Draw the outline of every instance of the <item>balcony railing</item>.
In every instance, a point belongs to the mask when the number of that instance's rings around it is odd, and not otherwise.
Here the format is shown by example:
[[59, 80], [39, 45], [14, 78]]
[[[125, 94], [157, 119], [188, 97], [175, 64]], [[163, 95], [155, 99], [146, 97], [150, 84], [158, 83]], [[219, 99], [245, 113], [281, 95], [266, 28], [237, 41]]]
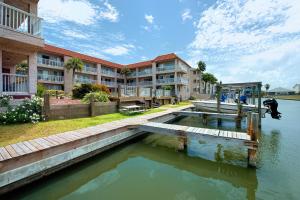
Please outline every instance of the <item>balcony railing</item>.
[[113, 71], [107, 70], [103, 70], [102, 68], [101, 73], [104, 75], [106, 75], [114, 77], [116, 76], [116, 73]]
[[136, 86], [136, 82], [130, 82], [126, 84], [129, 86]]
[[139, 71], [138, 74], [139, 76], [143, 76], [152, 75], [152, 70], [142, 70], [144, 71]]
[[151, 90], [153, 89], [149, 88], [141, 87], [139, 92], [140, 92], [139, 96], [144, 97], [150, 97], [151, 95]]
[[161, 66], [157, 67], [157, 71], [159, 72], [168, 71], [174, 71], [175, 70], [175, 66], [173, 65], [169, 65], [171, 66]]
[[64, 63], [60, 61], [56, 60], [47, 59], [39, 57], [38, 58], [38, 64], [41, 64], [53, 67], [61, 67], [59, 68], [63, 67]]
[[131, 71], [131, 73], [127, 76], [130, 77], [136, 77], [137, 74], [136, 71]]
[[8, 5], [4, 3], [0, 2], [0, 26], [3, 26], [14, 30], [17, 31], [29, 34], [35, 36], [42, 37], [41, 31], [42, 29], [41, 25], [42, 19], [33, 14], [24, 11], [12, 6]]
[[97, 68], [84, 66], [82, 71], [84, 72], [88, 72], [97, 73]]
[[157, 89], [155, 93], [156, 98], [157, 97], [168, 96], [172, 96], [172, 94], [171, 90]]
[[62, 76], [53, 75], [43, 74], [38, 74], [37, 79], [38, 77], [38, 80], [53, 82], [62, 82], [64, 81], [64, 77]]
[[140, 84], [138, 85], [143, 86], [150, 86], [154, 83], [151, 81], [142, 81], [138, 83]]
[[177, 79], [177, 83], [184, 84], [186, 84], [187, 86], [188, 82], [188, 79], [186, 78], [178, 77]]
[[163, 79], [157, 79], [157, 83], [160, 84], [170, 84], [174, 83], [174, 80], [176, 79], [172, 78], [165, 78]]
[[[10, 93], [27, 93], [29, 88], [28, 79], [28, 75], [9, 74], [5, 73], [1, 74], [0, 72], [0, 82], [1, 80], [0, 86], [2, 83], [2, 87], [1, 89], [0, 87], [0, 92], [2, 88], [2, 90], [3, 92]], [[2, 77], [2, 81], [1, 79]]]
[[101, 84], [108, 85], [106, 86], [112, 87], [116, 87], [116, 83], [112, 81], [101, 81]]
[[97, 82], [96, 80], [90, 79], [76, 78], [75, 81], [77, 83], [81, 83], [85, 84], [90, 83], [88, 84], [93, 84]]

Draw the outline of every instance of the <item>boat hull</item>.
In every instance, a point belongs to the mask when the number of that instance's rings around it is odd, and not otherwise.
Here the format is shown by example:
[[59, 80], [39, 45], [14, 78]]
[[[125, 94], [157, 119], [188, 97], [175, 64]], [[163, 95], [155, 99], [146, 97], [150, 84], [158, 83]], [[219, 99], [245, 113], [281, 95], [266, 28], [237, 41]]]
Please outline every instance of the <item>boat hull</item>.
[[[196, 109], [199, 110], [206, 111], [217, 112], [217, 102], [209, 101], [194, 101], [192, 102]], [[220, 105], [220, 112], [225, 113], [233, 114], [237, 113], [238, 109], [238, 107], [236, 103], [223, 103], [223, 101]], [[242, 107], [242, 112], [246, 112], [250, 111], [257, 112], [258, 108], [254, 105], [247, 105], [243, 104]], [[267, 107], [262, 107], [261, 109], [261, 113], [264, 114], [267, 112]]]

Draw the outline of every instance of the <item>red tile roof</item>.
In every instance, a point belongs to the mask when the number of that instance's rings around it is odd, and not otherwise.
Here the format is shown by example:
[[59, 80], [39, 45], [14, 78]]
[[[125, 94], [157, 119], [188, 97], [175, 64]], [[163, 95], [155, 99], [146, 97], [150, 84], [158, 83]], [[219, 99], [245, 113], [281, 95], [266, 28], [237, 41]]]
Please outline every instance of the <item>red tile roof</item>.
[[124, 67], [135, 68], [145, 67], [152, 66], [152, 62], [156, 62], [158, 63], [172, 60], [177, 58], [189, 66], [191, 66], [175, 54], [173, 53], [157, 56], [155, 59], [146, 61], [140, 62], [124, 65], [108, 61], [98, 58], [93, 57], [79, 53], [69, 50], [54, 46], [46, 44], [43, 50], [45, 52], [46, 52], [63, 56], [75, 57], [79, 58], [84, 61], [95, 63], [97, 63], [110, 67], [120, 68]]

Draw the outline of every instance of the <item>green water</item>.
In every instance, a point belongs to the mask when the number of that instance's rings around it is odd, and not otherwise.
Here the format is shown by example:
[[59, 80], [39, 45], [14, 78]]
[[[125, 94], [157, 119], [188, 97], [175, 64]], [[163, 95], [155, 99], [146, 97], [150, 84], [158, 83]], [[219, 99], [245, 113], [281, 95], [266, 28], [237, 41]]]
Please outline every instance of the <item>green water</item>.
[[[283, 117], [280, 121], [271, 119], [269, 115], [263, 121], [262, 132], [260, 140], [259, 165], [257, 169], [246, 168], [246, 153], [245, 149], [223, 143], [219, 144], [207, 141], [200, 141], [196, 138], [189, 138], [188, 148], [187, 152], [178, 152], [176, 148], [178, 144], [176, 138], [164, 137], [157, 135], [151, 135], [103, 154], [97, 156], [59, 172], [14, 192], [2, 199], [68, 199], [72, 200], [81, 199], [127, 200], [141, 199], [146, 200], [161, 199], [165, 200], [170, 199], [186, 199], [190, 200], [199, 199], [299, 199], [300, 193], [300, 119], [300, 101], [287, 101], [281, 100], [279, 104], [279, 111], [283, 113]], [[184, 118], [173, 123], [202, 127], [200, 118]], [[221, 124], [227, 129], [234, 129], [234, 124], [226, 121]], [[210, 121], [209, 127], [216, 127], [216, 121]]]

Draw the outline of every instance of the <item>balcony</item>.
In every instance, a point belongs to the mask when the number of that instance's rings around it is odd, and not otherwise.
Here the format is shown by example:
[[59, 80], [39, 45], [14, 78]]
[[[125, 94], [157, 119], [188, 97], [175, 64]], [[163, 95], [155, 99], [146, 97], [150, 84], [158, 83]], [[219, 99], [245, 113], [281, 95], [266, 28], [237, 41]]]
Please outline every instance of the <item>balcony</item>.
[[75, 83], [88, 84], [94, 84], [98, 81], [91, 79], [77, 78], [75, 78]]
[[107, 85], [109, 87], [116, 87], [116, 83], [113, 81], [101, 81], [101, 84]]
[[179, 77], [177, 79], [177, 83], [180, 84], [188, 85], [188, 79], [187, 78]]
[[116, 73], [115, 72], [110, 70], [106, 70], [102, 69], [101, 72], [102, 75], [106, 75], [112, 77], [116, 77]]
[[152, 76], [152, 70], [150, 69], [151, 70], [147, 70], [139, 71], [138, 74], [140, 76]]
[[12, 74], [5, 73], [1, 74], [0, 72], [0, 86], [1, 86], [2, 83], [2, 87], [0, 87], [0, 91], [1, 92], [9, 94], [28, 94], [29, 90], [29, 88], [28, 75], [24, 75]]
[[64, 77], [62, 76], [53, 75], [43, 74], [38, 74], [37, 78], [38, 78], [39, 81], [53, 82], [58, 83], [62, 83], [64, 81]]
[[129, 86], [136, 86], [136, 82], [130, 82], [126, 84]]
[[151, 81], [140, 81], [139, 84], [141, 86], [152, 86], [153, 82]]
[[52, 69], [52, 67], [57, 68], [63, 68], [64, 64], [63, 62], [56, 60], [47, 59], [40, 57], [38, 57], [38, 64], [39, 64], [51, 67]]
[[93, 73], [97, 73], [97, 68], [93, 67], [84, 66], [82, 72]]
[[175, 82], [174, 83], [175, 79], [173, 78], [165, 78], [163, 79], [157, 79], [157, 83], [160, 84], [174, 84]]
[[20, 48], [28, 50], [30, 48], [42, 48], [44, 45], [44, 41], [42, 38], [42, 19], [33, 14], [24, 11], [15, 7], [6, 4], [0, 1], [0, 22], [1, 36], [0, 40], [2, 40], [9, 46], [13, 46], [11, 45], [17, 46]]
[[136, 77], [137, 75], [136, 71], [131, 71], [131, 73], [126, 77]]

